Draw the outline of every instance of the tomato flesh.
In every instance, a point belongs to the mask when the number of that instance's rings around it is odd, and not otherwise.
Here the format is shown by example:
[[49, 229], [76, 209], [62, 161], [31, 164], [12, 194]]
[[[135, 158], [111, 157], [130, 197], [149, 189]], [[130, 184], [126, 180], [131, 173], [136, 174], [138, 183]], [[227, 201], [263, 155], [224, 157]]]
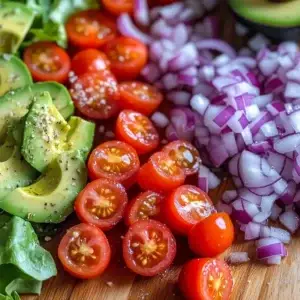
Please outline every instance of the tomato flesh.
[[133, 184], [140, 166], [139, 158], [135, 150], [129, 145], [123, 142], [117, 141], [109, 141], [101, 144], [93, 150], [88, 161], [88, 168], [90, 177], [92, 180], [102, 178], [106, 178], [118, 182], [122, 183], [126, 188]]
[[108, 42], [112, 40], [116, 35], [116, 25], [114, 21], [108, 17], [97, 10], [85, 10], [77, 13], [71, 16], [68, 20], [66, 25], [66, 29], [69, 41], [75, 46], [82, 48], [99, 48], [104, 45]]
[[189, 233], [188, 238], [189, 245], [192, 251], [201, 256], [208, 257], [213, 257], [218, 255], [222, 253], [231, 246], [234, 240], [234, 227], [232, 222], [228, 214], [224, 213], [217, 213], [211, 215], [202, 221], [193, 226]]
[[70, 92], [74, 103], [77, 109], [85, 116], [89, 118], [102, 120], [104, 119], [108, 119], [117, 114], [119, 110], [119, 94], [117, 82], [113, 75], [109, 71], [105, 70], [94, 73], [87, 73], [80, 75], [76, 81], [71, 84]]
[[200, 189], [194, 186], [190, 185], [184, 185], [177, 188], [173, 193], [169, 195], [164, 203], [163, 214], [167, 223], [172, 230], [178, 234], [187, 235], [192, 227], [197, 223], [201, 221], [209, 216], [216, 211], [212, 202], [207, 194]]
[[78, 217], [82, 222], [92, 224], [105, 231], [111, 229], [122, 219], [127, 203], [127, 196], [125, 188], [119, 183], [104, 179], [98, 179], [88, 184], [82, 192], [78, 196], [75, 202], [75, 210]]
[[222, 260], [205, 258], [201, 258], [199, 259], [194, 259], [185, 264], [183, 267], [179, 277], [179, 286], [186, 299], [191, 300], [229, 300], [232, 291], [233, 285], [233, 280], [229, 266]]
[[137, 274], [144, 276], [154, 276], [166, 270], [174, 260], [176, 252], [176, 242], [174, 237], [168, 228], [161, 223], [153, 220], [143, 220], [134, 223], [129, 229], [123, 240], [123, 256], [127, 267]]
[[175, 160], [176, 164], [183, 169], [186, 175], [191, 175], [196, 174], [198, 170], [201, 162], [200, 156], [198, 151], [193, 145], [186, 141], [182, 141], [178, 140], [170, 143], [164, 147], [163, 151], [167, 152], [170, 157], [174, 160]]
[[149, 115], [155, 111], [161, 103], [163, 99], [162, 94], [155, 87], [144, 83], [132, 81], [133, 82], [124, 82], [120, 84], [120, 96], [121, 104], [124, 109], [131, 109], [144, 114]]
[[71, 63], [70, 58], [66, 51], [58, 46], [54, 43], [48, 42], [38, 42], [34, 43], [25, 49], [24, 54], [24, 61], [31, 73], [34, 80], [37, 81], [56, 81], [62, 83], [66, 82], [71, 67]]
[[160, 219], [161, 205], [164, 200], [164, 195], [154, 192], [150, 191], [146, 191], [138, 195], [135, 199], [131, 200], [127, 207], [124, 219], [127, 226], [131, 226], [134, 223], [140, 220], [146, 220], [150, 218], [153, 219]]
[[120, 140], [126, 142], [135, 148], [138, 154], [143, 154], [151, 152], [157, 148], [159, 144], [159, 135], [156, 129], [152, 123], [149, 118], [144, 115], [134, 111], [128, 110], [123, 110], [119, 115], [116, 124], [116, 137]]
[[110, 42], [106, 45], [104, 51], [111, 63], [111, 70], [118, 80], [132, 80], [138, 77], [141, 71], [147, 62], [148, 56], [148, 52], [147, 48], [144, 44], [137, 40], [132, 38], [124, 37], [118, 37]]
[[138, 176], [138, 182], [141, 188], [145, 190], [151, 190], [161, 192], [169, 192], [183, 184], [185, 179], [185, 175], [182, 169], [178, 167], [174, 161], [164, 152], [158, 152], [151, 156], [148, 163], [144, 164], [140, 169]]
[[58, 248], [58, 256], [65, 270], [75, 277], [86, 279], [97, 277], [103, 273], [109, 264], [111, 253], [110, 247], [107, 239], [104, 233], [99, 229], [92, 225], [86, 224], [79, 224], [69, 229], [61, 241]]
[[107, 10], [114, 15], [119, 15], [122, 13], [133, 13], [133, 9], [134, 5], [133, 0], [102, 0], [103, 5], [105, 8]]
[[79, 52], [73, 57], [71, 67], [72, 71], [74, 71], [76, 75], [79, 75], [91, 72], [95, 72], [102, 71], [109, 68], [110, 63], [108, 59], [104, 53], [95, 49], [88, 49]]

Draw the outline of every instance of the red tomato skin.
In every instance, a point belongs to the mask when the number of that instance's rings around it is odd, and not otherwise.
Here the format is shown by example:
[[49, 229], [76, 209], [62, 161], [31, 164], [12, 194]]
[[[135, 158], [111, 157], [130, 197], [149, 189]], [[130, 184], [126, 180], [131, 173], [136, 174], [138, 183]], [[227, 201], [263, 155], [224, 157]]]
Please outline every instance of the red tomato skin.
[[[106, 269], [111, 259], [111, 249], [108, 241], [105, 235], [102, 230], [92, 225], [88, 224], [83, 224], [83, 223], [74, 226], [68, 230], [60, 242], [58, 249], [58, 257], [65, 271], [71, 275], [77, 278], [82, 279], [92, 279], [97, 277], [101, 275]], [[90, 270], [89, 274], [84, 273], [77, 270], [74, 270], [68, 266], [68, 260], [64, 254], [67, 249], [68, 245], [68, 236], [70, 232], [76, 228], [78, 230], [83, 227], [86, 228], [92, 227], [97, 231], [102, 241], [101, 244], [104, 249], [103, 256], [103, 260], [101, 266], [97, 269], [92, 272], [92, 270]]]
[[[173, 236], [171, 232], [166, 225], [157, 221], [153, 220], [143, 220], [136, 222], [131, 226], [130, 226], [123, 240], [123, 256], [125, 263], [130, 270], [139, 275], [147, 277], [151, 277], [156, 275], [166, 270], [173, 262], [175, 258], [177, 250], [175, 237]], [[151, 270], [146, 270], [140, 267], [132, 260], [131, 255], [128, 250], [130, 249], [130, 238], [134, 232], [142, 232], [144, 228], [151, 225], [159, 229], [167, 234], [169, 238], [168, 246], [169, 250], [168, 257], [168, 262], [161, 266], [157, 266]]]
[[[191, 187], [188, 185], [182, 185], [176, 189], [170, 194], [169, 194], [164, 203], [163, 208], [163, 214], [165, 218], [165, 221], [171, 229], [175, 234], [187, 236], [192, 227], [194, 226], [196, 221], [194, 220], [190, 221], [190, 222], [182, 217], [178, 211], [178, 209], [180, 209], [176, 204], [177, 201], [176, 198], [179, 194], [182, 189]], [[203, 192], [203, 197], [205, 201], [211, 203], [212, 208], [213, 210], [213, 204], [207, 194]], [[193, 188], [197, 189], [196, 187], [190, 186]]]
[[[36, 42], [27, 47], [24, 52], [23, 57], [24, 61], [32, 75], [34, 81], [55, 81], [63, 84], [67, 81], [69, 72], [71, 68], [71, 60], [69, 56], [65, 50], [54, 43], [50, 42]], [[61, 69], [57, 72], [52, 74], [43, 72], [38, 70], [32, 66], [32, 52], [37, 48], [45, 48], [46, 50], [50, 48], [54, 50], [59, 58], [60, 62], [62, 62]]]
[[[163, 95], [153, 86], [144, 83], [132, 81], [133, 82], [124, 82], [120, 84], [120, 99], [121, 105], [124, 109], [128, 109], [136, 111], [141, 113], [147, 116], [151, 115], [154, 111], [156, 111], [160, 104], [162, 103], [163, 99]], [[129, 89], [131, 85], [142, 86], [146, 87], [150, 90], [151, 89], [155, 97], [148, 101], [143, 100], [145, 101], [139, 99], [138, 96], [133, 95], [129, 90]]]
[[123, 13], [127, 13], [132, 14], [133, 12], [133, 0], [131, 1], [123, 1], [127, 3], [120, 4], [116, 3], [119, 1], [113, 0], [102, 0], [102, 3], [100, 4], [103, 4], [104, 8], [112, 14], [116, 16], [118, 16]]
[[[206, 264], [211, 262], [213, 260], [209, 258], [200, 258], [191, 260], [184, 265], [180, 273], [178, 283], [180, 289], [184, 296], [188, 300], [211, 300], [211, 296], [210, 298], [205, 291], [203, 291], [204, 287], [202, 285], [203, 276], [203, 272]], [[230, 269], [227, 264], [220, 260], [216, 259], [216, 262], [222, 264], [222, 267], [228, 276], [226, 278], [229, 295], [224, 296], [222, 300], [229, 300], [233, 285], [232, 275]]]
[[207, 218], [196, 224], [189, 232], [188, 237], [188, 241], [190, 249], [196, 254], [203, 257], [214, 257], [222, 253], [231, 246], [234, 240], [234, 226], [228, 214], [224, 213], [217, 213], [211, 215]]
[[[112, 72], [116, 77], [119, 81], [132, 80], [136, 79], [140, 74], [142, 70], [146, 64], [148, 59], [148, 52], [147, 48], [144, 44], [137, 40], [132, 38], [124, 37], [118, 37], [106, 44], [103, 50], [106, 54], [111, 63], [110, 68]], [[115, 56], [115, 48], [120, 45], [126, 49], [130, 49], [134, 48], [136, 52], [134, 61], [124, 62], [117, 60], [117, 61], [112, 59], [110, 54], [113, 49], [114, 54]]]
[[[154, 151], [158, 147], [160, 140], [159, 135], [155, 127], [152, 122], [148, 117], [130, 110], [124, 110], [120, 112], [120, 113], [117, 119], [115, 129], [115, 134], [117, 139], [126, 143], [132, 146], [136, 150], [139, 155], [150, 153]], [[153, 139], [151, 142], [145, 143], [142, 142], [142, 139], [134, 138], [130, 135], [127, 122], [131, 122], [129, 115], [136, 115], [138, 114], [146, 120], [148, 125], [151, 129]]]
[[102, 71], [106, 69], [109, 69], [110, 63], [107, 57], [103, 52], [99, 51], [96, 49], [87, 49], [79, 52], [74, 56], [72, 60], [71, 67], [72, 71], [74, 71], [76, 75], [81, 75], [85, 73]]

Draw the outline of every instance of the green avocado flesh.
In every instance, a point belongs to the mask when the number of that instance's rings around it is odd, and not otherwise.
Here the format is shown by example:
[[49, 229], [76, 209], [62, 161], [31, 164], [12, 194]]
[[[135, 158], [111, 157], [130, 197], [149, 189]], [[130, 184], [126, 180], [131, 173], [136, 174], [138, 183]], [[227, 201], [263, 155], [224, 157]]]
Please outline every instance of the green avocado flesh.
[[62, 150], [61, 148], [67, 138], [67, 134], [70, 129], [70, 127], [53, 104], [52, 100], [48, 91], [40, 94], [32, 105], [26, 118], [23, 140], [22, 153], [26, 161], [33, 167], [42, 173], [48, 165], [55, 159]]
[[22, 149], [22, 153], [26, 161], [33, 167], [42, 173], [45, 169], [60, 153], [65, 152], [78, 150], [84, 160], [86, 160], [88, 154], [91, 149], [94, 135], [95, 125], [78, 117], [71, 117], [69, 123], [66, 122], [53, 104], [49, 93], [45, 92], [39, 96], [33, 104], [28, 113], [26, 119], [25, 126]]
[[231, 7], [235, 13], [247, 20], [260, 24], [276, 27], [295, 27], [300, 26], [300, 0], [295, 0], [279, 2], [275, 2], [268, 0], [229, 0]]
[[10, 192], [17, 188], [26, 186], [30, 184], [37, 178], [38, 174], [26, 161], [22, 158], [19, 146], [15, 142], [10, 133], [2, 146], [0, 146], [0, 201], [4, 197]]
[[38, 223], [60, 223], [73, 211], [73, 203], [78, 194], [84, 187], [87, 181], [87, 177], [85, 164], [78, 152], [64, 152], [50, 164], [46, 170], [36, 182], [30, 186], [15, 189], [0, 200], [0, 208], [13, 215], [28, 219], [30, 221]]
[[1, 0], [0, 7], [0, 53], [13, 53], [17, 51], [20, 45], [25, 37], [33, 22], [34, 18], [34, 13], [32, 9], [27, 8], [24, 4], [11, 2], [2, 2]]
[[18, 58], [12, 55], [3, 54], [5, 55], [0, 56], [0, 97], [9, 91], [32, 84], [32, 80], [31, 75], [25, 64]]
[[50, 93], [52, 99], [54, 104], [60, 111], [63, 117], [66, 118], [70, 116], [74, 111], [74, 107], [69, 94], [63, 85], [57, 83], [47, 82], [42, 83], [34, 84], [32, 86], [28, 86], [6, 93], [4, 96], [0, 97], [0, 143], [6, 133], [7, 129], [11, 125], [16, 123], [28, 113], [29, 108], [36, 97], [39, 94], [46, 91]]

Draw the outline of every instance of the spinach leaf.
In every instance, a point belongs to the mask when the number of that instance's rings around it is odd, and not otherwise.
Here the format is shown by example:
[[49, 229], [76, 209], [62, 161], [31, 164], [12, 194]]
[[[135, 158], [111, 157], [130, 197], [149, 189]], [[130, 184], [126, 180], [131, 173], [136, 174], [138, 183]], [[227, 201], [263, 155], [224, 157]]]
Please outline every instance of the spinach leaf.
[[50, 253], [44, 249], [39, 244], [38, 239], [30, 223], [14, 215], [8, 223], [1, 228], [0, 233], [0, 265], [5, 264], [12, 264], [19, 268], [23, 273], [28, 275], [33, 279], [42, 281], [56, 275], [56, 268], [55, 263]]

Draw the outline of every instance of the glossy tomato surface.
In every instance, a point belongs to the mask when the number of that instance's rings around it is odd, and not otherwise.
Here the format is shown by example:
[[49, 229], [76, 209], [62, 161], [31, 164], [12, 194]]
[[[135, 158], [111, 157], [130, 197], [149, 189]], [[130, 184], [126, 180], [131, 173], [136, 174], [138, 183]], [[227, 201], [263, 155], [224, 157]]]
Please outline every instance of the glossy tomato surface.
[[160, 140], [159, 135], [155, 127], [150, 119], [146, 116], [140, 113], [130, 110], [122, 110], [119, 115], [116, 122], [116, 128], [115, 132], [118, 139], [125, 142], [129, 144], [136, 149], [138, 154], [143, 154], [148, 153], [154, 151], [158, 147]]
[[143, 190], [151, 190], [159, 192], [167, 193], [171, 191], [184, 183], [185, 179], [185, 175], [183, 170], [179, 167], [176, 164], [165, 152], [157, 152], [151, 156], [148, 162], [141, 167], [138, 176], [138, 182], [140, 186]]
[[163, 224], [157, 221], [151, 220], [142, 220], [137, 222], [136, 222], [130, 227], [123, 240], [123, 256], [127, 267], [137, 274], [144, 276], [154, 276], [166, 270], [170, 266], [174, 259], [176, 254], [176, 242], [174, 237], [170, 230]]
[[85, 73], [79, 76], [75, 81], [71, 83], [70, 93], [72, 97], [74, 103], [79, 112], [85, 116], [92, 119], [102, 120], [111, 118], [118, 113], [119, 109], [119, 94], [118, 85], [116, 80], [114, 76], [107, 70], [103, 70], [96, 73]]
[[147, 62], [148, 56], [148, 52], [147, 48], [144, 44], [137, 40], [132, 38], [126, 37], [118, 37], [105, 45], [104, 51], [111, 63], [111, 70], [117, 78], [119, 80], [134, 80], [139, 76], [141, 71]]
[[155, 111], [162, 102], [163, 96], [161, 92], [155, 87], [145, 83], [134, 81], [124, 82], [120, 84], [120, 100], [122, 108], [126, 109], [130, 109], [141, 113], [145, 115], [149, 115]]
[[190, 229], [196, 224], [209, 216], [216, 211], [212, 202], [209, 196], [204, 192], [200, 189], [195, 186], [189, 185], [182, 185], [173, 191], [167, 198], [164, 203], [163, 208], [163, 213], [166, 222], [171, 229], [176, 233], [184, 235], [188, 234]]
[[35, 81], [56, 81], [61, 83], [65, 83], [68, 77], [68, 74], [71, 68], [71, 63], [70, 58], [66, 51], [54, 43], [48, 42], [38, 42], [32, 44], [25, 49], [23, 57], [25, 63], [31, 72], [32, 76]]
[[88, 184], [78, 196], [75, 202], [75, 210], [78, 217], [82, 222], [92, 224], [105, 231], [111, 229], [122, 219], [128, 200], [126, 191], [122, 184], [106, 179], [98, 179]]
[[69, 229], [62, 239], [58, 248], [58, 256], [65, 270], [74, 276], [83, 279], [88, 279], [96, 277], [102, 274], [109, 264], [111, 256], [111, 249], [105, 234], [98, 228], [92, 225], [86, 224], [79, 224]]
[[222, 260], [205, 258], [198, 259], [194, 259], [185, 264], [183, 267], [179, 277], [179, 286], [182, 292], [186, 299], [191, 300], [229, 300], [232, 291], [233, 285], [233, 280], [229, 266]]
[[119, 15], [122, 13], [126, 13], [133, 14], [134, 0], [102, 0], [102, 3], [106, 10], [113, 14], [114, 15]]
[[104, 53], [96, 49], [87, 49], [79, 52], [74, 56], [72, 60], [71, 67], [72, 71], [75, 72], [76, 75], [80, 75], [91, 72], [95, 72], [102, 71], [109, 68], [110, 63], [108, 59]]
[[234, 240], [234, 227], [232, 222], [228, 214], [224, 213], [217, 213], [211, 215], [202, 221], [198, 223], [191, 229], [189, 233], [188, 238], [189, 245], [192, 251], [197, 254], [204, 257], [213, 257], [218, 255], [222, 253], [231, 246]]
[[104, 45], [108, 42], [115, 38], [117, 32], [115, 21], [98, 10], [85, 10], [77, 13], [71, 16], [68, 20], [66, 24], [66, 29], [69, 41], [73, 45], [79, 48], [99, 48]]
[[151, 191], [147, 191], [139, 194], [137, 197], [130, 201], [126, 209], [124, 219], [127, 226], [131, 226], [134, 223], [140, 220], [155, 219], [159, 220], [164, 217], [161, 214], [161, 205], [165, 199], [165, 195], [155, 192]]
[[183, 141], [179, 140], [170, 143], [163, 148], [163, 151], [167, 153], [176, 163], [177, 165], [183, 169], [186, 175], [192, 175], [198, 172], [199, 167], [201, 162], [200, 156], [198, 150], [190, 143], [186, 141]]
[[127, 144], [123, 142], [119, 141], [110, 141], [103, 143], [94, 149], [89, 158], [88, 163], [88, 167], [89, 175], [92, 180], [102, 178], [110, 179], [110, 180], [122, 183], [126, 188], [130, 186], [135, 182], [138, 170], [140, 165], [139, 158], [134, 148]]

